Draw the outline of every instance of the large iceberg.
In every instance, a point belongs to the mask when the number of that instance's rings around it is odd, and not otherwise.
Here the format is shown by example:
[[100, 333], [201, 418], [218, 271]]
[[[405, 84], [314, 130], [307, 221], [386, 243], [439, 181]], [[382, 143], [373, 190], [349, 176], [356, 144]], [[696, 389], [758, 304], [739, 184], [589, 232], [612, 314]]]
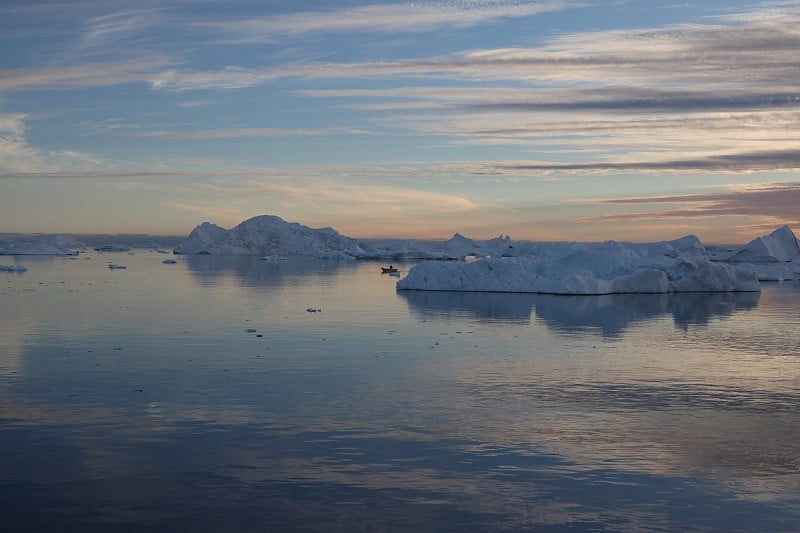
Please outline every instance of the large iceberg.
[[196, 227], [185, 241], [175, 247], [174, 252], [181, 254], [217, 254], [279, 256], [309, 256], [321, 258], [343, 259], [361, 257], [366, 255], [354, 239], [342, 235], [330, 227], [315, 229], [296, 223], [289, 223], [276, 216], [262, 215], [251, 218], [228, 230], [209, 222], [205, 222]]
[[11, 240], [4, 240], [0, 239], [0, 255], [73, 255], [86, 246], [69, 235], [40, 235], [38, 236], [27, 236], [23, 238]]
[[406, 277], [397, 283], [398, 290], [419, 290], [521, 292], [552, 294], [588, 294], [759, 291], [759, 282], [755, 273], [741, 270], [730, 264], [711, 261], [697, 238], [691, 236], [679, 240], [644, 244], [609, 242], [596, 245], [575, 243], [550, 243], [540, 246], [541, 255], [514, 257], [494, 257], [457, 263], [423, 262], [411, 269]]

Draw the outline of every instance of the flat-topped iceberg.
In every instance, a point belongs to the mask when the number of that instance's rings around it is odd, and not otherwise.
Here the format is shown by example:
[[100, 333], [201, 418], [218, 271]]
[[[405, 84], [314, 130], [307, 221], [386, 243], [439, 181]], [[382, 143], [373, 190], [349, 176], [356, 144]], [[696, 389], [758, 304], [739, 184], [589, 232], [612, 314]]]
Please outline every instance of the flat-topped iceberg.
[[263, 215], [246, 220], [230, 230], [225, 229], [209, 222], [205, 222], [194, 229], [186, 240], [177, 246], [174, 251], [181, 254], [217, 254], [275, 256], [309, 256], [330, 259], [350, 259], [366, 255], [354, 239], [342, 235], [330, 227], [315, 229], [296, 223], [289, 223], [277, 216]]
[[495, 257], [457, 263], [423, 262], [411, 269], [406, 277], [397, 283], [398, 290], [480, 291], [497, 292], [521, 292], [551, 294], [585, 294], [759, 291], [759, 283], [755, 273], [739, 270], [731, 264], [710, 261], [704, 248], [696, 237], [687, 237], [676, 241], [642, 244], [610, 242], [597, 245], [574, 243], [550, 243], [540, 247], [541, 255], [518, 257]]
[[68, 235], [41, 235], [39, 236], [27, 236], [23, 238], [12, 240], [4, 240], [0, 239], [0, 255], [73, 255], [79, 250], [85, 248], [84, 244], [80, 242]]

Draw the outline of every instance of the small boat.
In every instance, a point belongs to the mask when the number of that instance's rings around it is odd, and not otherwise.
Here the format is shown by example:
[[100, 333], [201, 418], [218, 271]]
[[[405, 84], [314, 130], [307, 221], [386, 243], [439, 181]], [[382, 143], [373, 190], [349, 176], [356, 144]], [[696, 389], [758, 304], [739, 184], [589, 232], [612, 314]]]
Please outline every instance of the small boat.
[[383, 273], [396, 273], [398, 272], [397, 268], [391, 265], [388, 267], [381, 267], [382, 274]]

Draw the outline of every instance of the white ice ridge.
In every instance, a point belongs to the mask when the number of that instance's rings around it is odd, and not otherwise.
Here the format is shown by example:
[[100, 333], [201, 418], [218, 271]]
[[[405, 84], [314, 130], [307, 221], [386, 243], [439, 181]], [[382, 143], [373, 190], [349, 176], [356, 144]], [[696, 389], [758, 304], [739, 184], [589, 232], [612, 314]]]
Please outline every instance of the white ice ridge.
[[480, 291], [485, 292], [521, 292], [551, 294], [587, 294], [756, 291], [760, 288], [756, 274], [738, 269], [732, 264], [711, 261], [705, 249], [696, 237], [687, 237], [675, 241], [647, 244], [621, 243], [612, 241], [595, 245], [575, 243], [554, 243], [539, 245], [539, 254], [522, 257], [496, 257], [464, 262], [423, 262], [411, 269], [406, 277], [397, 283], [398, 290]]
[[84, 244], [67, 235], [43, 235], [41, 236], [31, 236], [15, 240], [4, 240], [0, 239], [0, 255], [73, 255], [79, 250], [84, 248]]

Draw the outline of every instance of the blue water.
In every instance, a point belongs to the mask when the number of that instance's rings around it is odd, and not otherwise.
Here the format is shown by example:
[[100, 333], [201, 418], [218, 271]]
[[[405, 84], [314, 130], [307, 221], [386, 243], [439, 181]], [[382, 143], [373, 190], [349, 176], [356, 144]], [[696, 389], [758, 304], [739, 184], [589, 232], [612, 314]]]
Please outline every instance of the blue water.
[[[165, 266], [162, 254], [141, 251], [134, 255], [93, 253], [79, 259], [19, 257], [29, 272], [0, 274], [0, 507], [3, 531], [274, 531], [655, 530], [798, 531], [800, 520], [800, 284], [766, 284], [762, 293], [722, 294], [581, 296], [395, 292], [396, 277], [381, 274], [379, 263], [300, 260], [265, 262], [249, 257], [177, 256], [178, 264]], [[126, 270], [108, 270], [108, 260], [128, 266]]]

